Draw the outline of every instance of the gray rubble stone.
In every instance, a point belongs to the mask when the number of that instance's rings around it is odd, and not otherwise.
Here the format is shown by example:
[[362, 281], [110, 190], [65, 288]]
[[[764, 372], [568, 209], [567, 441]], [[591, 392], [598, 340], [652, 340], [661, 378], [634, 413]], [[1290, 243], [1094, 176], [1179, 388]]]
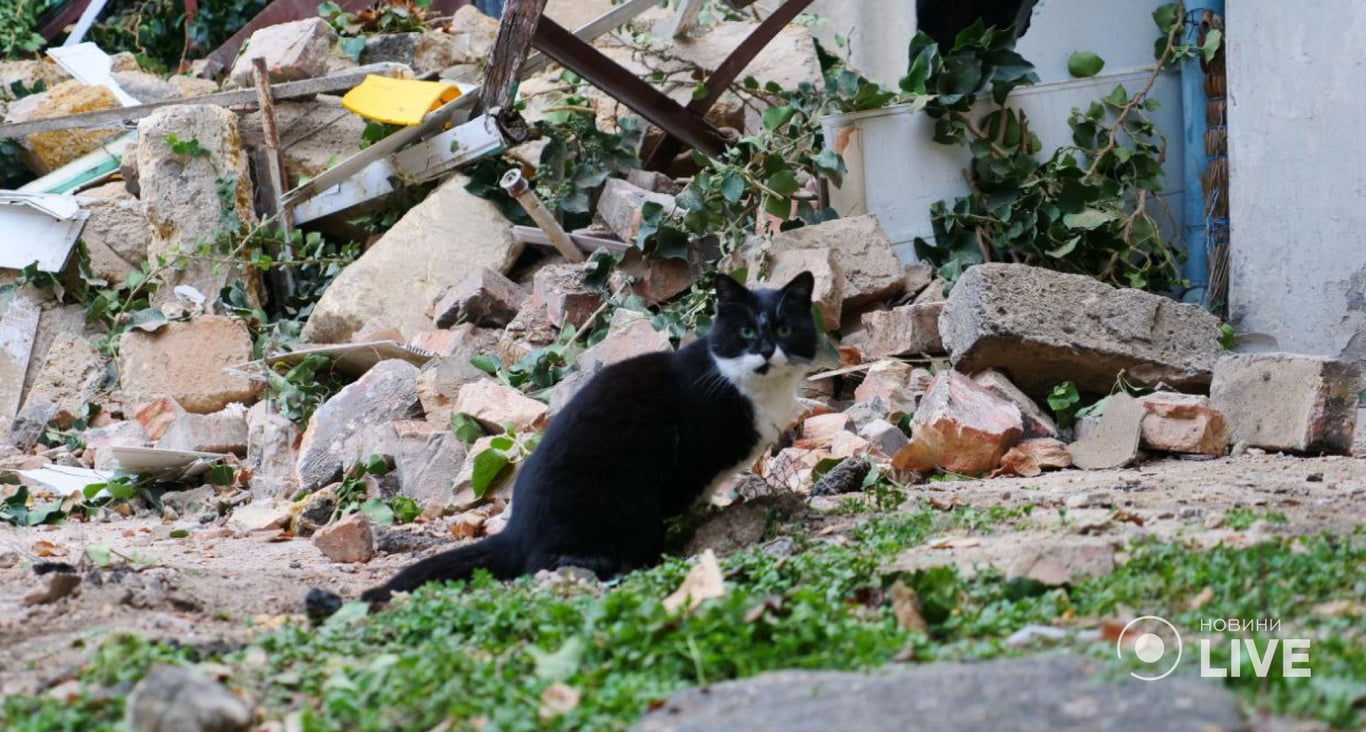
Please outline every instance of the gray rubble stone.
[[419, 371], [417, 367], [400, 359], [388, 359], [374, 366], [355, 382], [345, 387], [319, 407], [311, 417], [300, 444], [297, 466], [300, 490], [313, 491], [331, 482], [349, 460], [364, 460], [370, 451], [364, 442], [366, 425], [384, 425], [413, 416], [418, 408], [416, 383]]
[[315, 343], [344, 343], [371, 318], [388, 322], [408, 336], [430, 329], [430, 319], [425, 310], [440, 290], [481, 265], [505, 274], [511, 267], [524, 247], [513, 240], [510, 225], [494, 203], [466, 192], [467, 177], [457, 174], [448, 179], [406, 214], [362, 256], [342, 271], [320, 298], [304, 329], [304, 337]]
[[780, 671], [680, 692], [635, 724], [636, 732], [699, 732], [722, 729], [732, 732], [826, 732], [830, 730], [959, 732], [1000, 729], [1022, 732], [1150, 732], [1234, 732], [1246, 730], [1235, 696], [1216, 683], [1177, 675], [1153, 684], [1118, 674], [1105, 677], [1105, 663], [1065, 653], [983, 662], [948, 662], [889, 667], [870, 673], [815, 671]]
[[771, 242], [771, 250], [776, 253], [791, 249], [828, 249], [844, 278], [843, 294], [845, 310], [888, 299], [901, 293], [907, 284], [903, 266], [892, 248], [891, 241], [874, 215], [865, 215], [834, 220], [815, 225], [802, 227], [777, 234]]
[[940, 320], [940, 332], [955, 368], [970, 373], [993, 367], [1006, 373], [1014, 384], [1031, 396], [1042, 396], [1059, 383], [1072, 380], [1082, 392], [1108, 393], [1121, 370], [1129, 384], [1190, 389], [1208, 386], [1215, 363], [1221, 354], [1217, 318], [1198, 307], [1137, 290], [1115, 288], [1082, 275], [1067, 274], [1025, 265], [992, 263], [970, 267], [953, 287]]
[[139, 404], [163, 395], [171, 396], [184, 410], [204, 414], [219, 411], [232, 402], [249, 403], [263, 390], [261, 383], [228, 373], [223, 369], [244, 365], [252, 359], [252, 343], [250, 334], [242, 322], [228, 316], [204, 315], [185, 321], [171, 321], [152, 334], [131, 328], [120, 337], [118, 363], [121, 384], [127, 403]]
[[1360, 368], [1355, 363], [1322, 357], [1277, 353], [1231, 354], [1219, 360], [1215, 368], [1210, 392], [1212, 405], [1224, 415], [1231, 433], [1232, 442], [1265, 449], [1315, 453], [1351, 453], [1362, 379]]
[[151, 669], [129, 694], [124, 721], [126, 727], [139, 732], [244, 732], [252, 726], [252, 708], [221, 685], [191, 668], [176, 666], [159, 666]]
[[1084, 469], [1105, 469], [1118, 468], [1132, 463], [1138, 458], [1142, 432], [1142, 423], [1147, 410], [1136, 400], [1126, 393], [1117, 393], [1108, 397], [1104, 413], [1094, 428], [1088, 431], [1085, 437], [1067, 447], [1075, 466]]
[[325, 75], [328, 69], [328, 56], [337, 34], [323, 18], [315, 17], [263, 27], [254, 32], [240, 53], [230, 75], [232, 82], [241, 88], [254, 85], [255, 71], [252, 60], [259, 56], [265, 60], [267, 72], [274, 83], [314, 78]]
[[[173, 262], [177, 253], [195, 253], [202, 244], [212, 242], [226, 230], [245, 231], [255, 220], [248, 160], [241, 146], [236, 115], [226, 108], [209, 105], [176, 105], [157, 109], [138, 123], [137, 185], [152, 234], [146, 250], [149, 260], [164, 256]], [[256, 273], [197, 258], [162, 272], [163, 283], [154, 297], [154, 305], [175, 301], [174, 286], [189, 284], [211, 299], [230, 281], [257, 279]], [[180, 154], [172, 151], [171, 138], [186, 144], [193, 140], [208, 154]]]

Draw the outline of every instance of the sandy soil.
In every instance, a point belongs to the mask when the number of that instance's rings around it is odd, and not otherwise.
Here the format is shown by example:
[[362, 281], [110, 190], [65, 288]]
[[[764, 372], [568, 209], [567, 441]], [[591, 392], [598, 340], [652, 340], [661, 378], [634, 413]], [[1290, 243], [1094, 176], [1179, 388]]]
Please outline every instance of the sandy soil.
[[[267, 632], [299, 612], [306, 587], [324, 587], [352, 597], [413, 559], [413, 550], [381, 555], [365, 565], [331, 564], [308, 540], [289, 538], [276, 531], [239, 533], [223, 519], [211, 524], [132, 517], [100, 522], [20, 529], [0, 524], [0, 669], [0, 694], [31, 692], [64, 680], [107, 637], [127, 633], [208, 646], [240, 643], [255, 633]], [[911, 487], [911, 496], [941, 508], [1034, 505], [1030, 513], [989, 529], [995, 537], [1004, 534], [1100, 537], [1118, 544], [1142, 534], [1205, 544], [1252, 541], [1262, 536], [1324, 531], [1346, 533], [1366, 523], [1366, 459], [1342, 457], [1300, 458], [1271, 455], [1252, 455], [1208, 461], [1162, 460], [1123, 470], [1086, 472], [1071, 470], [1036, 477], [933, 483]], [[48, 576], [35, 576], [32, 565], [48, 560], [75, 564], [82, 581], [72, 594], [47, 604], [25, 604], [24, 596], [48, 586]], [[444, 525], [393, 528], [427, 553], [442, 544]], [[1225, 525], [1224, 516], [1235, 508], [1279, 515], [1239, 529]], [[116, 561], [101, 569], [84, 557], [86, 546], [109, 546]], [[909, 550], [909, 558], [945, 550], [929, 543]], [[193, 529], [188, 536], [172, 538], [176, 529]]]

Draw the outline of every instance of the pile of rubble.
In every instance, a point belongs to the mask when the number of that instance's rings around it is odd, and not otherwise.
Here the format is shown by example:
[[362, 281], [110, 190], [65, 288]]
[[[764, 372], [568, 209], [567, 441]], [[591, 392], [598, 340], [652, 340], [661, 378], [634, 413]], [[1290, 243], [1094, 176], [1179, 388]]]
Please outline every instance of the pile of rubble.
[[[70, 480], [102, 481], [117, 471], [201, 480], [209, 463], [227, 462], [234, 478], [163, 496], [165, 520], [307, 536], [334, 562], [368, 561], [377, 539], [363, 512], [330, 523], [347, 492], [382, 499], [403, 496], [421, 508], [424, 522], [460, 537], [478, 536], [507, 501], [509, 480], [489, 492], [476, 485], [477, 459], [513, 435], [537, 432], [596, 369], [636, 355], [676, 347], [644, 314], [617, 308], [603, 338], [590, 346], [562, 335], [591, 325], [626, 290], [651, 307], [672, 300], [705, 280], [701, 261], [647, 259], [631, 248], [648, 203], [673, 208], [680, 181], [644, 172], [607, 182], [596, 205], [600, 223], [582, 236], [625, 253], [607, 288], [591, 286], [586, 268], [548, 252], [527, 256], [527, 243], [492, 202], [468, 193], [459, 173], [444, 181], [338, 275], [310, 312], [302, 337], [317, 347], [257, 359], [248, 325], [199, 297], [235, 282], [254, 292], [255, 273], [204, 261], [166, 272], [152, 302], [167, 318], [128, 328], [107, 358], [79, 305], [60, 306], [29, 289], [10, 288], [0, 324], [0, 417], [12, 422], [0, 467], [19, 475], [39, 500], [65, 500]], [[987, 264], [969, 269], [949, 291], [926, 265], [903, 265], [875, 217], [862, 215], [756, 238], [724, 264], [761, 280], [784, 281], [801, 270], [813, 271], [822, 323], [841, 335], [839, 361], [807, 383], [802, 413], [782, 446], [752, 468], [759, 485], [817, 494], [859, 489], [869, 470], [827, 471], [832, 461], [850, 460], [908, 480], [939, 471], [968, 475], [1035, 474], [1046, 469], [1120, 467], [1152, 451], [1214, 458], [1234, 451], [1350, 452], [1362, 379], [1355, 365], [1303, 355], [1229, 355], [1221, 349], [1219, 323], [1203, 310], [1151, 294], [1021, 265]], [[249, 149], [262, 147], [259, 113], [239, 115], [215, 103], [157, 108], [138, 123], [138, 142], [123, 152], [122, 181], [84, 190], [78, 200], [89, 216], [83, 236], [94, 276], [119, 286], [147, 263], [211, 239], [225, 226], [244, 230], [256, 225]], [[400, 77], [432, 71], [455, 80], [475, 81], [497, 25], [465, 7], [447, 30], [369, 39], [361, 62], [398, 63]], [[277, 103], [288, 185], [322, 173], [360, 139], [365, 124], [328, 97]], [[327, 78], [356, 65], [336, 51], [336, 33], [319, 19], [269, 27], [252, 36], [252, 54], [265, 57], [272, 82]], [[327, 355], [346, 385], [323, 402], [302, 427], [284, 417], [263, 383], [272, 364], [296, 362], [311, 352]], [[113, 107], [106, 87], [62, 80], [49, 63], [0, 64], [0, 82], [18, 73], [52, 86], [4, 109], [7, 124]], [[504, 366], [553, 345], [575, 369], [541, 401], [476, 367], [471, 358], [493, 355]], [[24, 153], [40, 173], [56, 170], [123, 133], [63, 130], [28, 136]], [[182, 76], [163, 82], [119, 58], [112, 71], [117, 84], [142, 101], [195, 97], [212, 90]], [[1039, 401], [1066, 381], [1088, 396], [1114, 393], [1071, 428], [1061, 429]], [[819, 76], [810, 49], [794, 63], [760, 63], [775, 74]], [[467, 445], [451, 428], [456, 415], [466, 415], [483, 432]], [[230, 78], [249, 87], [254, 67], [238, 63]], [[741, 129], [754, 124], [738, 106], [729, 124]], [[727, 49], [730, 30], [699, 44]], [[730, 495], [751, 496], [756, 482], [747, 477]], [[545, 113], [547, 93], [527, 113]], [[612, 125], [607, 99], [596, 106]], [[813, 472], [828, 478], [814, 491]]]

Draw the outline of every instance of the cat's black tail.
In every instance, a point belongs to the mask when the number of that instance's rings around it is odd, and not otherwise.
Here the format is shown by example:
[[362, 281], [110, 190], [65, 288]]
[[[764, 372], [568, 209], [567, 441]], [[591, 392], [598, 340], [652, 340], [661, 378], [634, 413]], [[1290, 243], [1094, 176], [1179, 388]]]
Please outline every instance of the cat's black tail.
[[[485, 569], [499, 580], [513, 579], [525, 572], [525, 562], [518, 544], [506, 533], [500, 533], [477, 542], [438, 554], [408, 566], [383, 585], [362, 592], [360, 599], [373, 605], [383, 605], [391, 599], [392, 593], [409, 591], [429, 582], [467, 580], [479, 569]], [[342, 605], [342, 598], [332, 592], [312, 587], [305, 599], [305, 613], [317, 624], [336, 612]]]
[[385, 584], [363, 592], [360, 600], [372, 603], [383, 603], [388, 601], [393, 593], [409, 591], [429, 582], [468, 580], [477, 569], [485, 569], [498, 580], [512, 579], [524, 573], [525, 562], [518, 545], [505, 532], [422, 560], [406, 567]]

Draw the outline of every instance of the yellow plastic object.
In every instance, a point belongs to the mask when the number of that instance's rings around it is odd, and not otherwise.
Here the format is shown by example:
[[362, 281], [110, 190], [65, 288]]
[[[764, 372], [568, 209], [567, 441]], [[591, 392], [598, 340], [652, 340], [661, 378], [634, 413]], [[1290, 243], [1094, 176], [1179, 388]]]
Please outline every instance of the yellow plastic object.
[[445, 82], [396, 79], [374, 75], [367, 75], [363, 82], [350, 90], [342, 99], [342, 106], [365, 118], [385, 123], [408, 126], [419, 124], [428, 112], [458, 97], [461, 91], [453, 84]]

